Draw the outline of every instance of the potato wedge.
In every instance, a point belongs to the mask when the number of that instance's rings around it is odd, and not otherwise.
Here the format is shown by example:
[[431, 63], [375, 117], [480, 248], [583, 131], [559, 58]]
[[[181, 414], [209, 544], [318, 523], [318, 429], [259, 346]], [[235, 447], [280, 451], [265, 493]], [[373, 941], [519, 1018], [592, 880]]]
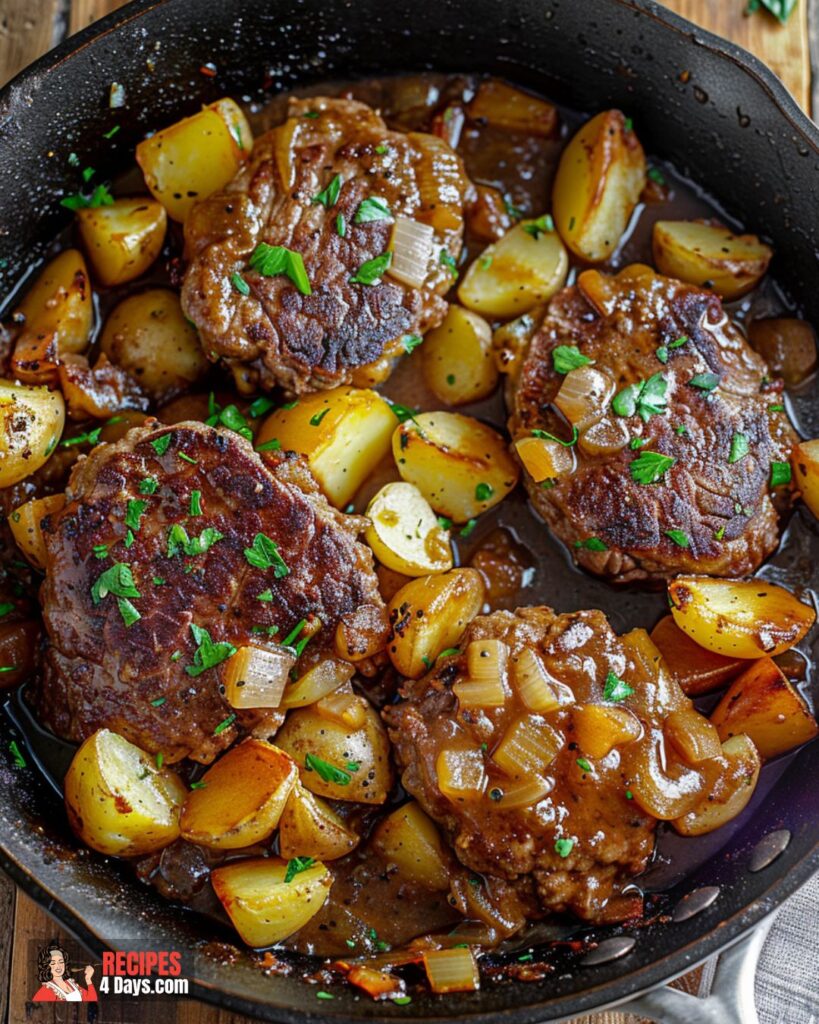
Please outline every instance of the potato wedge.
[[751, 321], [747, 326], [748, 337], [752, 346], [763, 358], [774, 375], [782, 377], [787, 387], [796, 387], [815, 371], [817, 366], [817, 340], [815, 331], [808, 321], [792, 318], [763, 318]]
[[199, 342], [197, 331], [185, 318], [177, 295], [168, 289], [154, 288], [127, 297], [113, 309], [105, 323], [101, 337], [101, 349], [112, 362], [126, 370], [153, 399], [161, 401], [182, 390], [186, 390], [206, 372], [208, 364]]
[[106, 288], [128, 282], [142, 275], [158, 257], [164, 241], [167, 223], [166, 209], [156, 200], [143, 197], [116, 199], [112, 205], [81, 209], [76, 212], [78, 231], [96, 277]]
[[392, 445], [394, 457], [401, 477], [418, 488], [435, 511], [448, 517], [455, 523], [463, 523], [498, 504], [516, 485], [519, 475], [519, 467], [509, 454], [505, 441], [497, 432], [475, 419], [456, 413], [424, 412], [402, 422], [393, 434]]
[[819, 439], [800, 442], [796, 445], [794, 451], [792, 459], [796, 484], [800, 490], [804, 502], [815, 517], [819, 518]]
[[311, 666], [303, 675], [287, 686], [281, 699], [280, 706], [287, 709], [307, 706], [315, 703], [337, 690], [354, 676], [355, 668], [348, 661], [332, 657], [327, 657]]
[[660, 620], [651, 633], [651, 639], [659, 650], [667, 667], [684, 692], [692, 698], [720, 688], [738, 675], [747, 664], [743, 659], [721, 655], [705, 649], [693, 640], [677, 626], [672, 615], [667, 615]]
[[102, 729], [89, 736], [76, 752], [65, 778], [64, 787], [66, 807], [70, 824], [81, 840], [96, 851], [113, 856], [137, 856], [154, 852], [174, 842], [180, 835], [179, 815], [187, 791], [178, 775], [166, 767], [160, 770], [153, 757], [110, 730]]
[[184, 221], [193, 204], [225, 186], [235, 175], [252, 150], [253, 138], [249, 125], [241, 110], [232, 100], [222, 99], [156, 133], [136, 146], [136, 160], [143, 172], [148, 190], [165, 208], [173, 220]]
[[390, 449], [390, 440], [396, 424], [396, 417], [388, 403], [375, 391], [347, 386], [300, 397], [293, 407], [276, 410], [263, 423], [256, 440], [257, 448], [278, 441], [282, 449], [296, 451], [306, 456], [312, 472], [329, 501], [338, 508], [344, 507]]
[[21, 386], [6, 380], [0, 380], [0, 487], [8, 487], [31, 475], [43, 465], [54, 451], [61, 436], [65, 421], [65, 405], [62, 394], [43, 387]]
[[565, 284], [569, 266], [568, 257], [560, 237], [544, 218], [517, 223], [496, 242], [487, 246], [469, 267], [458, 289], [458, 299], [467, 309], [491, 318], [510, 318], [517, 317], [550, 298]]
[[273, 857], [241, 860], [214, 869], [210, 877], [215, 892], [241, 938], [248, 946], [260, 948], [274, 945], [300, 929], [320, 910], [326, 901], [334, 879], [322, 863], [317, 863], [288, 877], [289, 862]]
[[407, 678], [418, 678], [429, 669], [442, 651], [456, 645], [467, 626], [480, 611], [485, 598], [485, 585], [481, 574], [475, 569], [459, 568], [446, 573], [412, 580], [395, 594], [389, 606], [389, 617], [393, 632], [387, 646], [389, 657], [396, 669]]
[[38, 654], [38, 640], [41, 630], [41, 621], [36, 619], [28, 619], [23, 621], [7, 622], [0, 622], [0, 666], [3, 670], [0, 674], [0, 690], [10, 690], [26, 680], [34, 672]]
[[357, 846], [359, 838], [325, 802], [298, 783], [290, 794], [279, 824], [279, 847], [282, 856], [288, 859], [299, 857], [310, 857], [322, 861], [330, 861], [344, 856]]
[[440, 400], [450, 405], [460, 405], [479, 400], [492, 393], [498, 382], [498, 371], [494, 359], [491, 328], [487, 322], [475, 313], [456, 305], [451, 305], [446, 317], [438, 327], [427, 333], [421, 353], [424, 376], [428, 386]]
[[396, 866], [402, 878], [415, 882], [433, 891], [449, 891], [450, 874], [447, 864], [448, 859], [437, 827], [414, 800], [402, 806], [380, 821], [373, 834], [371, 842], [372, 846], [388, 863]]
[[728, 657], [747, 659], [777, 655], [795, 645], [815, 622], [815, 611], [784, 588], [764, 580], [736, 580], [689, 576], [681, 576], [669, 582], [668, 589], [674, 620], [681, 629], [698, 644], [706, 649]]
[[496, 364], [500, 373], [515, 378], [519, 372], [521, 364], [526, 353], [535, 330], [537, 321], [534, 317], [527, 313], [515, 319], [503, 324], [493, 332], [493, 347]]
[[339, 800], [381, 805], [387, 798], [394, 782], [386, 733], [378, 713], [368, 704], [365, 722], [361, 728], [353, 729], [326, 719], [312, 706], [291, 711], [277, 736], [277, 744], [294, 758], [299, 766], [302, 785], [317, 795]]
[[547, 138], [554, 137], [558, 129], [558, 113], [555, 105], [497, 79], [489, 79], [481, 83], [474, 97], [467, 106], [467, 113], [471, 120], [507, 130]]
[[564, 149], [560, 159], [553, 187], [553, 207], [555, 223], [564, 242], [574, 254], [590, 262], [602, 262], [612, 255], [626, 229], [646, 182], [646, 164], [643, 149], [634, 131], [630, 129], [624, 116], [618, 109], [600, 113], [585, 123]]
[[760, 757], [752, 741], [746, 735], [737, 735], [722, 743], [722, 755], [701, 764], [705, 779], [704, 791], [699, 801], [683, 815], [671, 822], [676, 831], [685, 836], [701, 835], [712, 831], [731, 821], [745, 808], [754, 792], [758, 780], [761, 764]]
[[700, 221], [657, 221], [653, 227], [652, 245], [654, 261], [661, 273], [701, 287], [712, 287], [723, 299], [732, 300], [739, 298], [755, 287], [766, 272], [773, 254], [772, 250], [754, 235], [735, 235], [724, 226]]
[[393, 482], [382, 487], [367, 506], [366, 515], [371, 522], [365, 533], [365, 540], [381, 564], [394, 571], [412, 577], [443, 572], [452, 568], [453, 560], [449, 532], [441, 527], [433, 510], [416, 486], [405, 482]]
[[263, 841], [274, 831], [299, 775], [295, 763], [283, 750], [260, 739], [248, 738], [227, 751], [210, 767], [201, 780], [203, 785], [187, 793], [179, 824], [183, 837], [191, 842], [218, 849], [237, 849]]
[[664, 723], [664, 733], [686, 764], [697, 767], [703, 762], [715, 757], [719, 757], [721, 753], [721, 739], [715, 727], [708, 719], [690, 704], [671, 711], [667, 716]]
[[53, 337], [58, 354], [83, 352], [88, 347], [93, 321], [93, 302], [88, 272], [81, 251], [68, 248], [60, 253], [44, 267], [15, 312], [25, 318], [25, 326], [21, 337]]
[[44, 571], [47, 563], [47, 554], [41, 524], [45, 517], [62, 509], [65, 504], [65, 495], [61, 493], [40, 498], [31, 499], [13, 511], [9, 518], [9, 524], [16, 543], [29, 563], [40, 571]]
[[799, 693], [770, 658], [762, 658], [752, 663], [731, 685], [710, 716], [722, 742], [743, 733], [751, 739], [763, 760], [769, 760], [809, 741], [819, 734], [819, 726]]

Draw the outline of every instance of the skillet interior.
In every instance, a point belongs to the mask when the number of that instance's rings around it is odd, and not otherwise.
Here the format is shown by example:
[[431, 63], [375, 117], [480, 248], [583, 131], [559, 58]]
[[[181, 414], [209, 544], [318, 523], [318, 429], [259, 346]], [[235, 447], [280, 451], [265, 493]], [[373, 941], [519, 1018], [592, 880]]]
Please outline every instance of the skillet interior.
[[[649, 2], [633, 0], [508, 0], [502, 5], [483, 0], [445, 0], [417, 9], [388, 9], [370, 0], [351, 6], [292, 0], [262, 7], [243, 0], [140, 0], [38, 63], [0, 96], [0, 167], [5, 185], [0, 201], [0, 291], [5, 292], [65, 222], [53, 196], [65, 187], [65, 161], [45, 155], [73, 150], [109, 177], [125, 163], [142, 133], [225, 93], [256, 98], [264, 87], [427, 67], [492, 71], [584, 110], [621, 105], [637, 118], [649, 150], [669, 160], [727, 203], [727, 210], [772, 239], [777, 255], [774, 273], [814, 322], [819, 321], [819, 296], [809, 287], [819, 236], [810, 194], [819, 154], [817, 134], [770, 76], [746, 55], [696, 34]], [[539, 984], [491, 987], [451, 1002], [416, 997], [409, 1007], [384, 1006], [345, 992], [320, 1007], [324, 1019], [469, 1017], [478, 1020], [544, 1021], [602, 1006], [682, 972], [757, 921], [819, 866], [812, 779], [819, 770], [819, 743], [791, 759], [766, 794], [760, 792], [725, 848], [678, 883], [676, 897], [702, 885], [721, 885], [721, 896], [706, 912], [679, 924], [656, 923], [639, 930], [634, 951], [618, 962], [583, 968], [570, 959]], [[51, 909], [93, 947], [196, 949], [206, 929], [138, 886], [116, 865], [75, 849], [45, 786], [3, 765], [0, 769], [0, 844], [13, 877], [44, 901], [59, 900]], [[280, 1020], [299, 1020], [316, 1009], [314, 993], [296, 980], [265, 976], [253, 967], [196, 956], [197, 993]], [[602, 606], [620, 629], [645, 623], [641, 596], [618, 593], [561, 565], [557, 550], [540, 540], [550, 570], [548, 599], [562, 609]], [[800, 512], [791, 526], [791, 537], [765, 573], [774, 579], [817, 563], [819, 542]], [[757, 874], [747, 872], [749, 851], [764, 833], [788, 827], [794, 838], [776, 864]], [[100, 138], [112, 125], [106, 97], [112, 80], [123, 83], [132, 102], [117, 119], [123, 129], [108, 143]], [[799, 410], [811, 437], [819, 434], [819, 402]], [[210, 80], [197, 70], [206, 60], [217, 63], [219, 78]]]

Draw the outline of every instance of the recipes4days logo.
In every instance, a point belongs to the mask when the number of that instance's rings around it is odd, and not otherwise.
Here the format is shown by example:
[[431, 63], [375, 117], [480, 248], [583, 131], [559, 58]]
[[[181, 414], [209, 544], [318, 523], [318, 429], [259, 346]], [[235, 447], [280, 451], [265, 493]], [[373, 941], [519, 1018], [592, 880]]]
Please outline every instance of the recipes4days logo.
[[[66, 950], [56, 942], [52, 942], [39, 949], [37, 957], [37, 973], [40, 985], [32, 997], [32, 1002], [96, 1003], [98, 998], [93, 982], [95, 971], [94, 965], [88, 963], [83, 967], [72, 967]], [[81, 975], [80, 980], [75, 980], [74, 973]], [[89, 1014], [89, 1020], [94, 1018]]]

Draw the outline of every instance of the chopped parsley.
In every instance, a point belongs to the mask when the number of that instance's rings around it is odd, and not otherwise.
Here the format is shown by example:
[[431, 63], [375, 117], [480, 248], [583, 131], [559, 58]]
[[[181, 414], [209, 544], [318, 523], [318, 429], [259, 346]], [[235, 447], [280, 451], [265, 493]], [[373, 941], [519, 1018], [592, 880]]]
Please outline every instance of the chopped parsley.
[[254, 538], [252, 546], [244, 549], [245, 558], [250, 565], [262, 569], [274, 568], [274, 577], [278, 579], [287, 576], [290, 570], [278, 551], [278, 544], [262, 533], [257, 533]]
[[423, 343], [423, 337], [415, 334], [409, 334], [402, 336], [401, 341], [406, 353], [410, 354]]
[[180, 459], [188, 463], [193, 465], [197, 465], [198, 461], [183, 451], [179, 451], [177, 454]]
[[552, 355], [553, 365], [556, 372], [562, 374], [566, 374], [573, 370], [589, 364], [591, 360], [580, 352], [576, 345], [559, 345], [553, 350]]
[[770, 486], [775, 487], [782, 486], [790, 483], [792, 478], [791, 466], [789, 462], [781, 462], [775, 461], [771, 463], [770, 480]]
[[316, 862], [313, 857], [306, 856], [304, 857], [295, 857], [288, 861], [285, 875], [284, 882], [288, 884], [299, 874], [313, 867]]
[[739, 461], [748, 455], [750, 449], [748, 436], [742, 433], [735, 433], [732, 437], [728, 462], [733, 464]]
[[470, 518], [467, 522], [461, 529], [459, 532], [460, 537], [467, 538], [471, 535], [477, 524], [477, 520], [474, 518]]
[[440, 264], [448, 269], [453, 278], [456, 279], [459, 275], [456, 262], [453, 256], [449, 253], [447, 249], [443, 248], [440, 251], [439, 260]]
[[83, 433], [71, 438], [65, 439], [59, 442], [61, 447], [69, 447], [75, 445], [87, 443], [93, 446], [99, 443], [101, 434], [102, 427], [98, 427], [90, 431]]
[[700, 373], [691, 378], [688, 382], [688, 385], [701, 391], [705, 394], [709, 394], [715, 390], [719, 385], [720, 379], [718, 375], [713, 373]]
[[342, 238], [346, 237], [347, 230], [346, 225], [346, 220], [344, 214], [340, 213], [337, 214], [335, 223], [337, 235]]
[[571, 439], [567, 441], [563, 440], [552, 434], [542, 429], [533, 429], [531, 433], [533, 437], [540, 439], [544, 439], [556, 442], [565, 447], [570, 447], [576, 444], [579, 434], [578, 428], [574, 426]]
[[664, 530], [664, 534], [678, 546], [682, 548], [690, 548], [690, 539], [684, 531], [677, 529]]
[[301, 294], [308, 296], [313, 293], [303, 260], [302, 255], [283, 246], [271, 246], [263, 242], [257, 245], [249, 260], [248, 267], [263, 276], [268, 277], [284, 275], [288, 277]]
[[554, 223], [551, 214], [545, 214], [529, 223], [523, 225], [523, 230], [537, 240], [541, 234], [554, 232]]
[[656, 349], [655, 353], [658, 360], [662, 363], [667, 364], [669, 355], [669, 351], [667, 346], [661, 346]]
[[157, 490], [159, 486], [157, 479], [153, 477], [145, 477], [140, 482], [138, 486], [139, 493], [144, 494], [154, 494]]
[[190, 790], [202, 789], [207, 787], [207, 783], [204, 781], [198, 780], [200, 781], [194, 781], [190, 783]]
[[[236, 713], [231, 714], [216, 726], [213, 732], [214, 737], [215, 736], [219, 735], [230, 727], [236, 719]], [[189, 672], [189, 669], [185, 670]]]
[[329, 405], [322, 410], [316, 413], [310, 418], [309, 423], [312, 426], [319, 426], [324, 418], [328, 414], [330, 410]]
[[721, 541], [724, 537], [726, 529], [726, 524], [722, 524], [716, 531], [715, 530], [713, 535], [716, 540]]
[[101, 560], [107, 558], [109, 553], [107, 545], [103, 544], [99, 544], [93, 546], [92, 550], [95, 557]]
[[339, 197], [342, 183], [341, 175], [337, 173], [327, 186], [312, 199], [312, 204], [318, 204], [323, 206], [328, 210], [335, 205]]
[[451, 519], [445, 516], [439, 515], [437, 519], [438, 524], [441, 529], [446, 531], [450, 529], [453, 524]]
[[686, 344], [689, 340], [688, 336], [683, 335], [668, 344], [668, 349], [675, 349], [681, 347]]
[[484, 482], [479, 482], [475, 489], [475, 497], [477, 501], [482, 502], [488, 501], [494, 493], [493, 487], [489, 484]]
[[603, 691], [603, 699], [609, 701], [616, 702], [620, 702], [624, 700], [635, 692], [627, 683], [610, 670], [607, 674]]
[[666, 180], [663, 174], [658, 168], [652, 167], [647, 172], [647, 177], [658, 185], [662, 186], [666, 184]]
[[344, 786], [349, 785], [352, 777], [350, 773], [342, 769], [311, 753], [305, 754], [305, 769], [308, 771], [315, 771], [322, 780], [328, 783]]
[[234, 272], [230, 277], [230, 281], [234, 289], [239, 293], [246, 296], [250, 294], [250, 287], [239, 272]]
[[637, 437], [633, 437], [630, 441], [628, 446], [630, 450], [637, 450], [643, 447], [649, 443], [648, 438]]
[[191, 516], [199, 516], [202, 514], [201, 497], [201, 491], [197, 489], [191, 492], [189, 506], [189, 512]]
[[274, 438], [255, 447], [257, 452], [273, 451], [277, 451], [281, 449], [281, 443], [278, 439]]
[[360, 204], [353, 218], [353, 223], [357, 225], [387, 219], [392, 219], [393, 215], [388, 206], [385, 200], [378, 197], [369, 197]]
[[0, 605], [0, 617], [4, 617], [11, 612], [15, 610], [16, 606], [14, 602], [2, 602]]
[[567, 838], [560, 838], [555, 841], [554, 850], [562, 858], [568, 857], [574, 845], [574, 840]]
[[390, 405], [392, 411], [400, 423], [402, 423], [408, 420], [414, 419], [418, 411], [402, 405], [399, 403], [391, 402]]
[[[207, 629], [191, 622], [190, 629], [195, 641], [198, 646], [194, 653], [193, 664], [185, 666], [185, 672], [192, 677], [198, 676], [207, 670], [216, 666], [234, 655], [237, 649], [234, 645], [226, 641], [214, 642]], [[215, 735], [227, 728], [237, 716], [232, 715], [217, 727], [214, 731]]]
[[617, 416], [628, 417], [636, 413], [644, 422], [648, 422], [651, 416], [664, 414], [667, 410], [667, 392], [668, 382], [660, 371], [646, 380], [629, 385], [618, 393], [612, 401], [612, 408]]
[[248, 414], [250, 418], [255, 419], [259, 417], [274, 408], [275, 404], [272, 399], [267, 396], [260, 396], [252, 402], [248, 409]]
[[581, 757], [576, 759], [576, 763], [581, 770], [587, 773], [591, 773], [592, 767], [588, 760], [585, 758]]
[[631, 461], [629, 468], [632, 479], [637, 483], [645, 485], [654, 483], [660, 480], [664, 475], [676, 462], [676, 458], [651, 451], [641, 451], [638, 457]]
[[514, 220], [519, 220], [523, 218], [524, 212], [518, 207], [514, 203], [507, 195], [504, 195], [504, 206], [509, 217]]
[[273, 600], [273, 594], [271, 589], [267, 589], [259, 594], [256, 599], [264, 603], [271, 603]]
[[136, 587], [130, 566], [126, 563], [115, 563], [114, 565], [103, 571], [93, 584], [91, 588], [91, 595], [93, 603], [97, 605], [109, 594], [119, 598], [140, 598], [141, 594]]
[[233, 403], [223, 408], [217, 404], [212, 392], [209, 399], [209, 415], [205, 422], [208, 426], [223, 426], [249, 441], [253, 441], [253, 431], [249, 426], [246, 418]]
[[8, 748], [12, 757], [14, 767], [19, 768], [23, 768], [27, 767], [27, 763], [16, 741], [13, 740], [9, 743]]
[[358, 269], [354, 275], [350, 276], [349, 282], [354, 283], [371, 286], [379, 284], [383, 275], [391, 265], [393, 253], [388, 251], [363, 263]]
[[593, 551], [604, 551], [608, 550], [607, 544], [597, 537], [592, 537], [582, 540], [574, 541], [574, 547], [579, 549], [582, 548]]
[[140, 499], [132, 499], [127, 502], [125, 518], [125, 525], [135, 532], [139, 532], [142, 517], [148, 506], [148, 502]]
[[150, 441], [150, 444], [157, 456], [161, 456], [166, 453], [170, 445], [172, 438], [172, 432], [168, 433]]
[[171, 558], [184, 554], [189, 557], [194, 557], [205, 553], [219, 541], [223, 539], [224, 535], [213, 527], [205, 527], [198, 537], [189, 537], [185, 528], [180, 524], [173, 524], [168, 533], [168, 543], [166, 557]]
[[106, 185], [98, 184], [90, 195], [86, 195], [79, 193], [67, 196], [60, 200], [60, 205], [65, 208], [74, 211], [87, 208], [97, 208], [101, 206], [108, 206], [113, 205], [114, 199]]

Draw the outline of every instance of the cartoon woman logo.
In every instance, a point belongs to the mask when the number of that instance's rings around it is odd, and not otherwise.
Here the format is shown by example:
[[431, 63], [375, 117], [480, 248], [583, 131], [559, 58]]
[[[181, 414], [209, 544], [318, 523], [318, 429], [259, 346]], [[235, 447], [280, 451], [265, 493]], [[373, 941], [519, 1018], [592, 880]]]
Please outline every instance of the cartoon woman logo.
[[92, 982], [94, 967], [88, 964], [84, 969], [86, 987], [82, 988], [69, 976], [68, 959], [66, 952], [56, 943], [52, 943], [38, 952], [38, 974], [41, 986], [33, 997], [33, 1001], [52, 1002], [64, 1001], [69, 1002], [97, 1002], [97, 994]]

